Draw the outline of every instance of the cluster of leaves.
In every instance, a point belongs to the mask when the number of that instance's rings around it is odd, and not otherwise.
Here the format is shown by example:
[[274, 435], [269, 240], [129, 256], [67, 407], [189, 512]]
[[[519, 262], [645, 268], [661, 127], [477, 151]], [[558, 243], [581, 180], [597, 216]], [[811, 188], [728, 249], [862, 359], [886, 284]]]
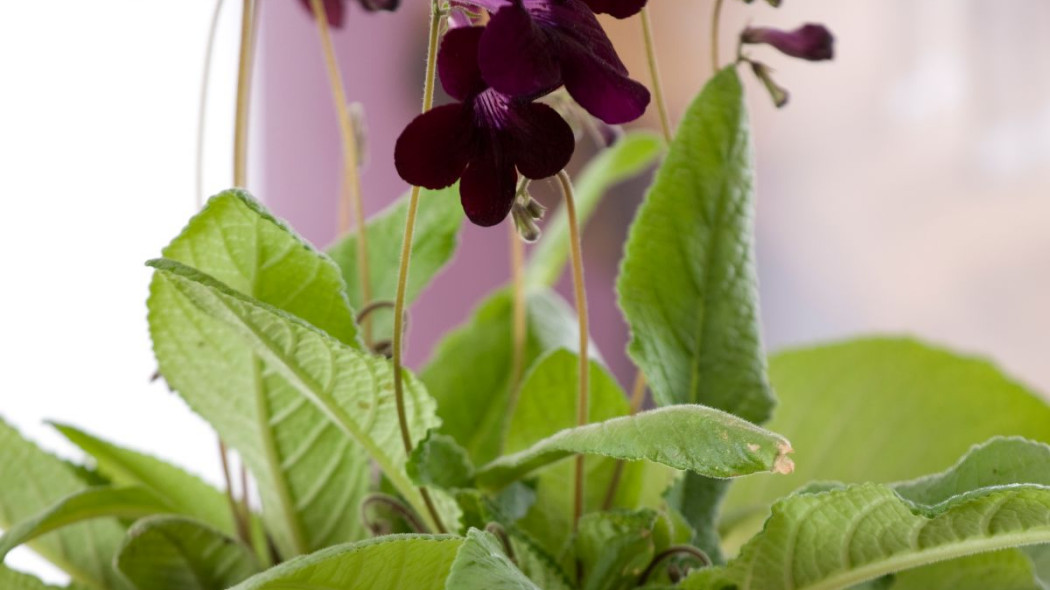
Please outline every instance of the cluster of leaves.
[[[988, 365], [903, 339], [867, 340], [781, 354], [768, 367], [759, 336], [752, 228], [753, 206], [751, 147], [740, 82], [732, 67], [715, 77], [688, 111], [630, 231], [617, 292], [632, 333], [629, 354], [648, 378], [657, 409], [633, 415], [622, 389], [596, 355], [591, 361], [590, 425], [575, 427], [577, 370], [575, 317], [551, 287], [567, 262], [567, 223], [555, 215], [528, 266], [526, 374], [520, 384], [511, 383], [511, 297], [498, 290], [440, 344], [418, 377], [406, 373], [406, 422], [413, 453], [405, 452], [393, 397], [391, 364], [362, 345], [354, 317], [360, 302], [354, 235], [324, 253], [315, 250], [240, 190], [215, 196], [152, 265], [148, 318], [160, 371], [173, 389], [239, 453], [256, 481], [263, 509], [238, 519], [225, 494], [179, 468], [65, 425], [55, 427], [94, 460], [88, 469], [49, 456], [0, 422], [0, 557], [24, 542], [72, 576], [75, 588], [105, 590], [340, 588], [616, 590], [632, 587], [761, 590], [1042, 588], [1049, 579], [1050, 445], [1050, 407]], [[424, 194], [412, 250], [411, 301], [453, 255], [462, 215], [451, 189]], [[633, 133], [594, 161], [578, 182], [580, 215], [587, 218], [608, 186], [647, 167], [663, 149], [653, 136]], [[368, 224], [373, 292], [380, 299], [392, 296], [405, 203], [401, 202]], [[584, 516], [574, 523], [571, 456], [585, 455]], [[44, 589], [34, 578], [0, 567], [0, 588]], [[801, 466], [792, 473], [787, 439], [757, 425], [773, 416], [775, 386], [783, 403], [769, 426], [794, 440]], [[379, 310], [371, 318], [380, 335], [392, 329]]]

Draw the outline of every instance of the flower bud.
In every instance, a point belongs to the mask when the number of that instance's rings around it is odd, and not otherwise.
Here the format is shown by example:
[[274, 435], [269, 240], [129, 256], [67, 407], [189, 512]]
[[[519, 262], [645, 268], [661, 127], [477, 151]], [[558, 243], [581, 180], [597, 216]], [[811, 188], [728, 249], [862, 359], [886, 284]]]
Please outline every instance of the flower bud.
[[530, 196], [528, 196], [527, 201], [524, 206], [526, 212], [530, 215], [532, 219], [538, 221], [542, 219], [546, 212], [546, 207]]
[[777, 84], [772, 78], [770, 69], [765, 65], [759, 62], [751, 61], [750, 64], [753, 72], [756, 76], [763, 84], [771, 96], [776, 107], [781, 108], [787, 104], [790, 96], [787, 90]]
[[828, 29], [818, 24], [806, 24], [792, 31], [786, 31], [765, 27], [748, 27], [741, 34], [741, 43], [750, 44], [769, 44], [784, 54], [794, 57], [811, 61], [829, 60], [833, 58], [834, 38]]

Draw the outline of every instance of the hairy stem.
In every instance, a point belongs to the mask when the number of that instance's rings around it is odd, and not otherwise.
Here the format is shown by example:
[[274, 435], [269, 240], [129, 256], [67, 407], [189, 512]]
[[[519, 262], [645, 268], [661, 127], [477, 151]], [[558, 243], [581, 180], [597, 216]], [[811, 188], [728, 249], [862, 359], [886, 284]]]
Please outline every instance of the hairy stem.
[[[632, 390], [630, 401], [630, 415], [636, 414], [641, 408], [644, 401], [647, 383], [643, 372], [637, 371], [636, 378]], [[620, 483], [625, 465], [622, 459], [617, 462], [603, 501], [602, 509], [607, 510], [611, 509]]]
[[227, 498], [238, 536], [240, 540], [247, 544], [251, 545], [250, 533], [247, 522], [244, 519], [243, 513], [235, 496], [233, 488], [229, 464], [227, 447], [223, 441], [219, 438], [218, 445]]
[[205, 51], [199, 99], [195, 172], [196, 176], [196, 209], [200, 209], [203, 205], [204, 197], [203, 164], [204, 154], [204, 139], [206, 123], [207, 100], [209, 93], [211, 69], [219, 19], [224, 0], [217, 0], [211, 18]]
[[[337, 115], [343, 150], [343, 181], [339, 222], [339, 234], [345, 234], [356, 224], [358, 280], [361, 292], [361, 306], [366, 308], [372, 299], [367, 239], [360, 176], [358, 167], [359, 148], [342, 77], [331, 36], [329, 22], [322, 0], [310, 0], [316, 19], [332, 95]], [[372, 347], [372, 321], [366, 318], [362, 326], [365, 344]]]
[[663, 92], [662, 85], [656, 54], [651, 22], [648, 7], [643, 7], [640, 13], [640, 19], [642, 26], [644, 41], [654, 98], [657, 106], [662, 131], [666, 141], [670, 143], [673, 137], [673, 133]]
[[[420, 187], [414, 186], [411, 191], [400, 257], [398, 280], [394, 308], [394, 326], [392, 348], [393, 377], [395, 398], [402, 440], [407, 455], [411, 453], [413, 445], [409, 432], [404, 400], [403, 354], [404, 340], [405, 300], [415, 222], [417, 215]], [[442, 15], [437, 0], [432, 0], [427, 62], [422, 111], [428, 112], [433, 104], [437, 53]], [[421, 487], [419, 491], [425, 503], [435, 529], [441, 533], [447, 532], [425, 488]]]
[[[588, 313], [583, 270], [582, 245], [572, 183], [566, 171], [561, 171], [558, 175], [568, 217], [570, 234], [573, 284], [578, 318], [579, 340], [579, 364], [577, 414], [577, 425], [582, 426], [588, 423], [589, 409], [589, 396]], [[579, 454], [576, 458], [574, 485], [574, 531], [583, 512], [584, 496], [584, 456]]]
[[253, 24], [255, 5], [254, 0], [243, 0], [241, 27], [236, 105], [234, 144], [234, 185], [238, 187], [245, 187], [247, 182], [247, 150], [252, 71], [254, 55], [254, 28]]
[[721, 15], [723, 0], [715, 0], [711, 22], [711, 47], [712, 75], [718, 72], [719, 66], [719, 34]]

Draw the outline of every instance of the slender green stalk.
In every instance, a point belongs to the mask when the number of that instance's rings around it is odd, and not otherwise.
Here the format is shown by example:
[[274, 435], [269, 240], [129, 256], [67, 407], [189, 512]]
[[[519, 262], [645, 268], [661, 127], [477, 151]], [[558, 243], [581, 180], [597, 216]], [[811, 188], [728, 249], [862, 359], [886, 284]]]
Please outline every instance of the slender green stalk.
[[714, 5], [711, 23], [711, 48], [712, 70], [712, 76], [719, 71], [719, 34], [721, 15], [723, 0], [715, 0]]
[[224, 442], [219, 438], [218, 443], [219, 451], [227, 498], [238, 537], [242, 541], [250, 545], [251, 544], [250, 533], [247, 524], [243, 518], [243, 514], [234, 495], [228, 457], [228, 451]]
[[238, 187], [245, 187], [247, 179], [247, 152], [249, 113], [251, 90], [251, 84], [254, 48], [253, 43], [254, 31], [253, 22], [255, 7], [254, 0], [243, 0], [238, 78], [234, 138], [234, 185]]
[[203, 166], [204, 146], [204, 139], [206, 123], [207, 100], [209, 93], [211, 69], [219, 19], [224, 0], [217, 0], [211, 18], [205, 51], [199, 99], [196, 156], [196, 208], [200, 209], [203, 204], [204, 198]]
[[[330, 32], [330, 27], [323, 0], [310, 0], [316, 19], [332, 95], [338, 120], [343, 150], [343, 177], [342, 195], [339, 219], [339, 234], [347, 233], [353, 225], [357, 227], [357, 245], [358, 279], [362, 296], [361, 307], [367, 307], [372, 301], [367, 239], [360, 176], [358, 167], [359, 151], [353, 120], [350, 114], [344, 85]], [[366, 317], [362, 327], [365, 344], [371, 347], [373, 338], [371, 320]]]
[[513, 304], [512, 311], [512, 358], [510, 387], [511, 402], [508, 406], [508, 412], [512, 412], [516, 404], [516, 393], [521, 380], [524, 369], [527, 329], [525, 279], [525, 246], [513, 223], [508, 223], [509, 246], [511, 255]]
[[[392, 347], [393, 378], [396, 405], [403, 444], [407, 455], [411, 453], [413, 445], [409, 432], [404, 400], [403, 354], [404, 342], [404, 323], [406, 292], [415, 222], [417, 216], [420, 187], [414, 186], [411, 191], [402, 245], [394, 309], [394, 327]], [[426, 72], [422, 112], [428, 112], [433, 104], [437, 52], [442, 14], [439, 8], [438, 0], [432, 0], [431, 15]], [[446, 530], [425, 487], [421, 487], [419, 491], [426, 505], [432, 523], [438, 532], [444, 533]]]
[[[579, 364], [577, 414], [577, 426], [587, 425], [589, 414], [589, 398], [588, 313], [583, 270], [582, 245], [572, 183], [566, 171], [561, 171], [558, 175], [568, 217], [570, 234], [573, 282], [578, 319], [579, 339]], [[579, 454], [576, 458], [574, 485], [574, 531], [583, 512], [584, 496], [584, 456]]]
[[670, 143], [673, 137], [672, 127], [670, 123], [666, 102], [663, 92], [661, 79], [656, 54], [651, 22], [648, 7], [643, 7], [640, 13], [640, 21], [642, 25], [644, 41], [654, 98], [657, 106], [662, 131], [666, 141]]

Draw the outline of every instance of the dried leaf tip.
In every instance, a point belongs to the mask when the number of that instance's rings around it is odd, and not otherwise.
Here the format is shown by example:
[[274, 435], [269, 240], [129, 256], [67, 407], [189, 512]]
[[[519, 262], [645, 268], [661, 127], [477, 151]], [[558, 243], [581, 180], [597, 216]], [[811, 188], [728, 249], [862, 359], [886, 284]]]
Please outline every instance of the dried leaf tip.
[[794, 463], [787, 455], [794, 451], [789, 442], [785, 441], [778, 445], [778, 455], [774, 461], [772, 470], [773, 472], [786, 475], [792, 473], [794, 469]]

